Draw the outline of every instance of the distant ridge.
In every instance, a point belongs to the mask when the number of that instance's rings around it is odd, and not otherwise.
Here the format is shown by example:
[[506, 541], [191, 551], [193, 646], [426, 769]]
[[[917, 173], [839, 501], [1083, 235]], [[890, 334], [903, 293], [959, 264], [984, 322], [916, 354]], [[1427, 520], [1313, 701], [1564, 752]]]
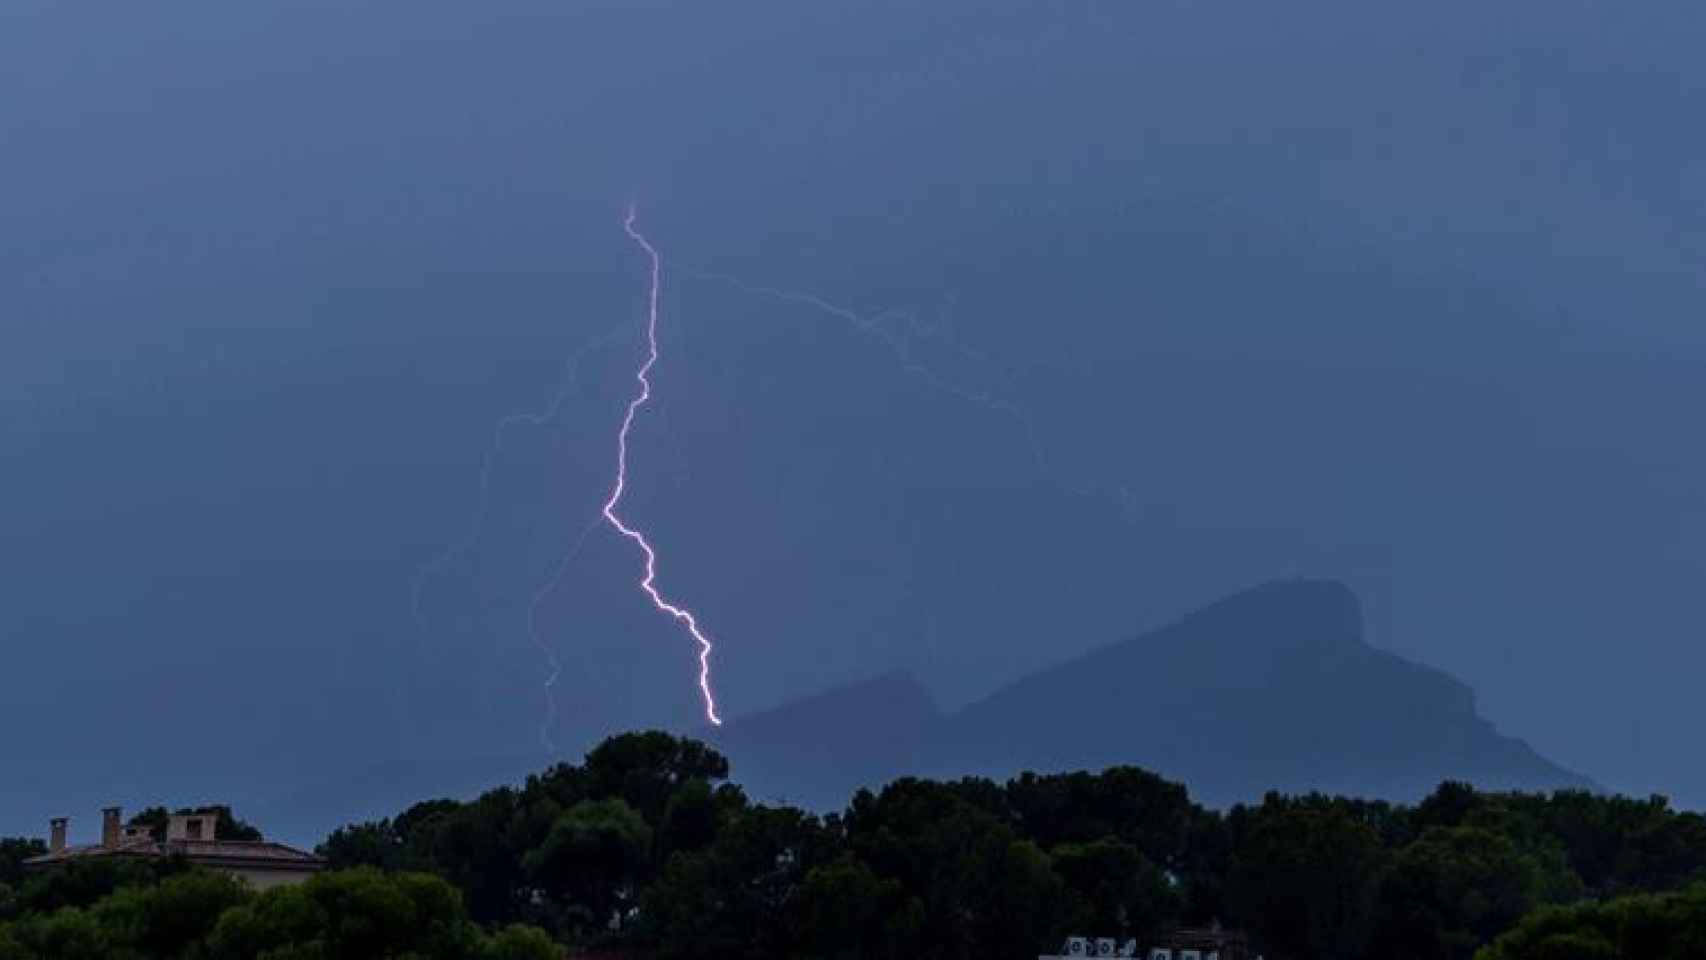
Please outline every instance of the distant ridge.
[[820, 809], [840, 807], [852, 789], [908, 774], [1009, 776], [1022, 770], [1055, 771], [1135, 764], [1185, 783], [1198, 801], [1217, 806], [1258, 798], [1267, 790], [1318, 790], [1402, 800], [1420, 797], [1444, 779], [1468, 780], [1489, 789], [1593, 788], [1592, 782], [1545, 759], [1520, 740], [1503, 736], [1477, 712], [1474, 691], [1450, 675], [1366, 645], [1357, 597], [1334, 580], [1273, 581], [1221, 600], [1159, 630], [1110, 645], [1021, 679], [944, 718], [916, 680], [893, 673], [734, 720], [710, 737], [730, 754], [736, 776], [764, 795], [774, 793]]
[[730, 721], [722, 728], [698, 733], [730, 755], [735, 775], [761, 800], [779, 799], [817, 809], [839, 808], [861, 786], [923, 772], [945, 730], [944, 718], [925, 689], [909, 673], [891, 672]]

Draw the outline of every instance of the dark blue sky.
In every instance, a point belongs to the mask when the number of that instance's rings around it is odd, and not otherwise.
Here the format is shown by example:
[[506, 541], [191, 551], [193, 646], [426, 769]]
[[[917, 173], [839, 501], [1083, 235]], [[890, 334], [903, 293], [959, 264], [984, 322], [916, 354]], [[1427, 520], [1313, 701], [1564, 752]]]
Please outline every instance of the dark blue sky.
[[[1365, 594], [1374, 643], [1461, 676], [1500, 728], [1611, 787], [1706, 803], [1692, 735], [1706, 720], [1698, 590], [1706, 565], [1702, 256], [1706, 251], [1704, 14], [1691, 2], [989, 3], [432, 2], [6, 6], [0, 21], [0, 432], [0, 634], [9, 680], [0, 710], [10, 768], [32, 772], [0, 789], [0, 834], [102, 805], [227, 796], [288, 819], [282, 792], [474, 757], [540, 759], [542, 657], [526, 640], [525, 607], [600, 503], [637, 348], [645, 262], [619, 228], [628, 201], [671, 262], [824, 297], [879, 325], [880, 337], [824, 312], [670, 271], [658, 403], [638, 426], [632, 511], [664, 549], [664, 587], [698, 609], [721, 640], [717, 678], [732, 715], [895, 666], [915, 670], [950, 707], [1042, 665], [1146, 628], [1256, 580], [1298, 573], [1344, 577]], [[543, 635], [565, 661], [554, 739], [571, 752], [611, 728], [694, 722], [691, 647], [632, 592], [636, 555], [596, 530], [539, 612]], [[552, 422], [505, 431], [479, 536], [466, 550], [495, 421], [549, 403], [578, 350], [579, 373]]]

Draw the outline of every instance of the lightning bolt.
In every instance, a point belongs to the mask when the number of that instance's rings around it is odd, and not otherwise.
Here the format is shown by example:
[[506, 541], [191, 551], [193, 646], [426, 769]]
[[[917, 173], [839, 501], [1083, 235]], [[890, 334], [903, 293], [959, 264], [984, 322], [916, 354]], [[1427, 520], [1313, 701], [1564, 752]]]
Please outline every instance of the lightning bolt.
[[[631, 206], [623, 222], [625, 232], [646, 254], [650, 262], [646, 321], [646, 358], [636, 372], [639, 392], [628, 404], [617, 435], [617, 472], [609, 495], [600, 512], [589, 521], [543, 583], [531, 595], [526, 612], [527, 636], [546, 662], [546, 716], [540, 728], [540, 742], [552, 756], [557, 752], [549, 733], [558, 714], [553, 692], [564, 669], [553, 648], [539, 635], [537, 621], [542, 605], [559, 587], [593, 529], [605, 522], [642, 550], [645, 571], [639, 585], [656, 608], [681, 624], [698, 644], [699, 686], [709, 721], [721, 725], [711, 685], [709, 660], [714, 646], [691, 611], [665, 599], [656, 586], [657, 551], [641, 531], [628, 525], [617, 512], [627, 486], [628, 440], [639, 410], [653, 398], [650, 374], [660, 356], [657, 336], [663, 260], [659, 252], [636, 227], [637, 213]], [[940, 376], [914, 349], [914, 342], [930, 338], [987, 367], [989, 359], [968, 349], [944, 329], [921, 323], [913, 310], [890, 310], [865, 315], [812, 293], [754, 284], [725, 273], [696, 269], [671, 261], [670, 270], [692, 279], [729, 286], [747, 294], [803, 307], [836, 318], [884, 345], [902, 371], [937, 391], [1011, 419], [1023, 436], [1038, 473], [1058, 487], [1079, 495], [1096, 495], [1099, 491], [1057, 478], [1031, 412], [1011, 399]], [[575, 386], [579, 366], [586, 355], [609, 344], [628, 328], [625, 323], [583, 346], [567, 359], [560, 387], [541, 411], [510, 413], [496, 423], [478, 477], [478, 498], [468, 535], [416, 572], [412, 609], [418, 622], [424, 623], [420, 602], [427, 582], [450, 566], [458, 556], [473, 550], [481, 537], [489, 506], [490, 478], [507, 429], [516, 426], [545, 426], [555, 419]], [[1136, 501], [1128, 487], [1119, 486], [1115, 497], [1129, 521]], [[892, 329], [891, 318], [899, 318], [900, 330]]]
[[714, 725], [721, 725], [711, 687], [709, 660], [713, 646], [692, 612], [665, 599], [655, 585], [657, 560], [655, 550], [642, 532], [625, 524], [616, 511], [626, 489], [628, 457], [628, 439], [639, 409], [651, 400], [652, 390], [649, 374], [659, 358], [657, 332], [662, 266], [662, 259], [658, 251], [635, 227], [636, 211], [630, 206], [623, 225], [628, 236], [646, 252], [650, 262], [646, 325], [647, 357], [635, 373], [640, 392], [628, 403], [617, 437], [617, 472], [611, 492], [602, 509], [602, 516], [613, 528], [640, 548], [644, 557], [644, 574], [639, 586], [657, 609], [673, 618], [684, 627], [698, 644], [699, 673], [698, 684], [704, 701], [706, 718]]

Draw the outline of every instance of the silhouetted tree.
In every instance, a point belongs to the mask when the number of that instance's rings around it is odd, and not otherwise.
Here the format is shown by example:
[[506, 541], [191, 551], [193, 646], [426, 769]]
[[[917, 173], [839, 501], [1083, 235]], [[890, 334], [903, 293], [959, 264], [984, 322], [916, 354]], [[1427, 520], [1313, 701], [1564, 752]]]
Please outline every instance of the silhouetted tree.
[[640, 935], [664, 957], [733, 958], [787, 956], [796, 954], [797, 933], [792, 924], [799, 892], [810, 870], [833, 856], [834, 841], [817, 818], [793, 808], [747, 807], [729, 812], [713, 843], [698, 852], [672, 855], [662, 874], [648, 888], [639, 908]]
[[154, 886], [123, 887], [91, 908], [89, 913], [104, 931], [105, 937], [116, 956], [128, 951], [143, 957], [176, 958], [190, 953], [210, 932], [225, 911], [247, 902], [253, 895], [241, 881], [227, 875], [195, 869], [166, 879]]
[[[616, 737], [594, 748], [582, 765], [562, 764], [465, 802], [445, 799], [416, 804], [394, 818], [341, 827], [319, 847], [335, 869], [303, 886], [257, 893], [179, 861], [86, 860], [26, 876], [18, 863], [42, 849], [38, 841], [0, 842], [0, 960], [53, 960], [60, 957], [312, 960], [347, 957], [545, 959], [564, 942], [694, 960], [1015, 955], [1051, 947], [1068, 931], [1148, 938], [1177, 922], [1227, 921], [1250, 930], [1258, 949], [1275, 958], [1430, 960], [1501, 960], [1705, 956], [1699, 918], [1706, 889], [1558, 908], [1587, 896], [1676, 889], [1706, 871], [1706, 818], [1672, 810], [1662, 796], [1641, 800], [1568, 791], [1551, 794], [1491, 793], [1447, 782], [1416, 806], [1318, 795], [1269, 797], [1223, 814], [1193, 804], [1183, 788], [1137, 768], [942, 782], [907, 779], [855, 795], [844, 813], [821, 818], [791, 807], [755, 805], [727, 779], [728, 761], [706, 745], [653, 731]], [[238, 837], [246, 827], [226, 810], [204, 807]], [[163, 827], [167, 811], [154, 807], [136, 820]]]
[[1477, 960], [1620, 960], [1625, 957], [1646, 960], [1693, 960], [1706, 955], [1706, 885], [1697, 885], [1680, 892], [1631, 895], [1607, 901], [1543, 909], [1531, 914], [1477, 955]]
[[915, 947], [922, 954], [947, 958], [966, 957], [991, 950], [1040, 949], [1063, 933], [1074, 909], [1070, 893], [1038, 846], [1022, 838], [1009, 822], [965, 799], [959, 787], [903, 778], [876, 795], [861, 790], [847, 813], [845, 828], [849, 848], [882, 879], [893, 879], [922, 904], [924, 921]]
[[795, 911], [800, 955], [825, 960], [858, 960], [862, 958], [898, 958], [912, 956], [923, 925], [923, 905], [917, 898], [909, 896], [898, 881], [879, 879], [866, 864], [846, 853], [834, 861], [814, 868], [807, 873]]
[[417, 957], [423, 960], [459, 960], [476, 955], [481, 946], [478, 929], [469, 921], [458, 893], [442, 879], [424, 874], [387, 874], [366, 868], [319, 875], [300, 885], [275, 888], [224, 912], [206, 941], [205, 954], [209, 960], [249, 960], [265, 956], [317, 957], [326, 960], [367, 960], [378, 957]]
[[599, 928], [617, 924], [637, 895], [636, 886], [647, 863], [652, 843], [652, 829], [623, 799], [612, 797], [603, 800], [584, 801], [572, 808], [555, 823], [541, 845], [526, 855], [525, 866], [533, 885], [567, 904], [584, 908]]
[[1235, 850], [1227, 900], [1234, 913], [1274, 954], [1344, 960], [1360, 957], [1375, 927], [1379, 880], [1387, 859], [1376, 830], [1358, 818], [1351, 806], [1322, 797], [1288, 798], [1271, 794], [1259, 808], [1235, 808], [1230, 817]]
[[1182, 897], [1173, 883], [1133, 845], [1110, 837], [1086, 844], [1062, 844], [1049, 852], [1052, 866], [1078, 898], [1080, 909], [1072, 919], [1072, 927], [1111, 935], [1147, 939], [1176, 925], [1183, 910]]
[[1420, 839], [1397, 853], [1382, 885], [1382, 919], [1375, 954], [1399, 960], [1466, 960], [1481, 946], [1539, 905], [1567, 901], [1580, 895], [1581, 885], [1558, 851], [1536, 854], [1523, 851], [1511, 838], [1479, 827], [1431, 827]]
[[510, 925], [491, 937], [479, 955], [480, 960], [562, 960], [563, 950], [545, 932], [535, 927], [520, 925]]
[[679, 788], [692, 781], [720, 782], [729, 776], [729, 763], [723, 755], [701, 742], [656, 731], [618, 735], [605, 740], [587, 755], [583, 767], [587, 796], [597, 799], [619, 797], [651, 824], [661, 823], [666, 806]]
[[0, 838], [0, 884], [15, 886], [24, 880], [23, 861], [47, 853], [47, 847], [40, 839], [24, 838]]

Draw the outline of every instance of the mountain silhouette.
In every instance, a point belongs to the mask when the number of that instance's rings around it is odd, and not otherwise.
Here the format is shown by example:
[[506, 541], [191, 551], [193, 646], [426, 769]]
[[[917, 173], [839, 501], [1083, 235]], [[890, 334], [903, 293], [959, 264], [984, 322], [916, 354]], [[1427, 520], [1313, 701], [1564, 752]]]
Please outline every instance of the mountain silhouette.
[[1157, 631], [1106, 646], [1013, 683], [951, 715], [941, 715], [919, 683], [895, 673], [733, 720], [710, 737], [730, 754], [736, 776], [761, 795], [779, 795], [819, 808], [844, 804], [850, 790], [906, 775], [1007, 777], [1023, 770], [1060, 771], [1135, 764], [1185, 783], [1199, 801], [1216, 806], [1259, 798], [1266, 790], [1319, 790], [1399, 800], [1416, 799], [1445, 779], [1465, 780], [1490, 789], [1592, 788], [1592, 782], [1542, 757], [1522, 741], [1501, 735], [1478, 711], [1473, 690], [1446, 673], [1371, 647], [1363, 640], [1361, 607], [1351, 590], [1334, 580], [1273, 581], [1219, 601]]
[[891, 672], [731, 721], [720, 729], [699, 733], [730, 756], [735, 775], [758, 800], [783, 800], [817, 810], [842, 807], [857, 788], [925, 771], [945, 733], [944, 718], [923, 686], [908, 673]]

